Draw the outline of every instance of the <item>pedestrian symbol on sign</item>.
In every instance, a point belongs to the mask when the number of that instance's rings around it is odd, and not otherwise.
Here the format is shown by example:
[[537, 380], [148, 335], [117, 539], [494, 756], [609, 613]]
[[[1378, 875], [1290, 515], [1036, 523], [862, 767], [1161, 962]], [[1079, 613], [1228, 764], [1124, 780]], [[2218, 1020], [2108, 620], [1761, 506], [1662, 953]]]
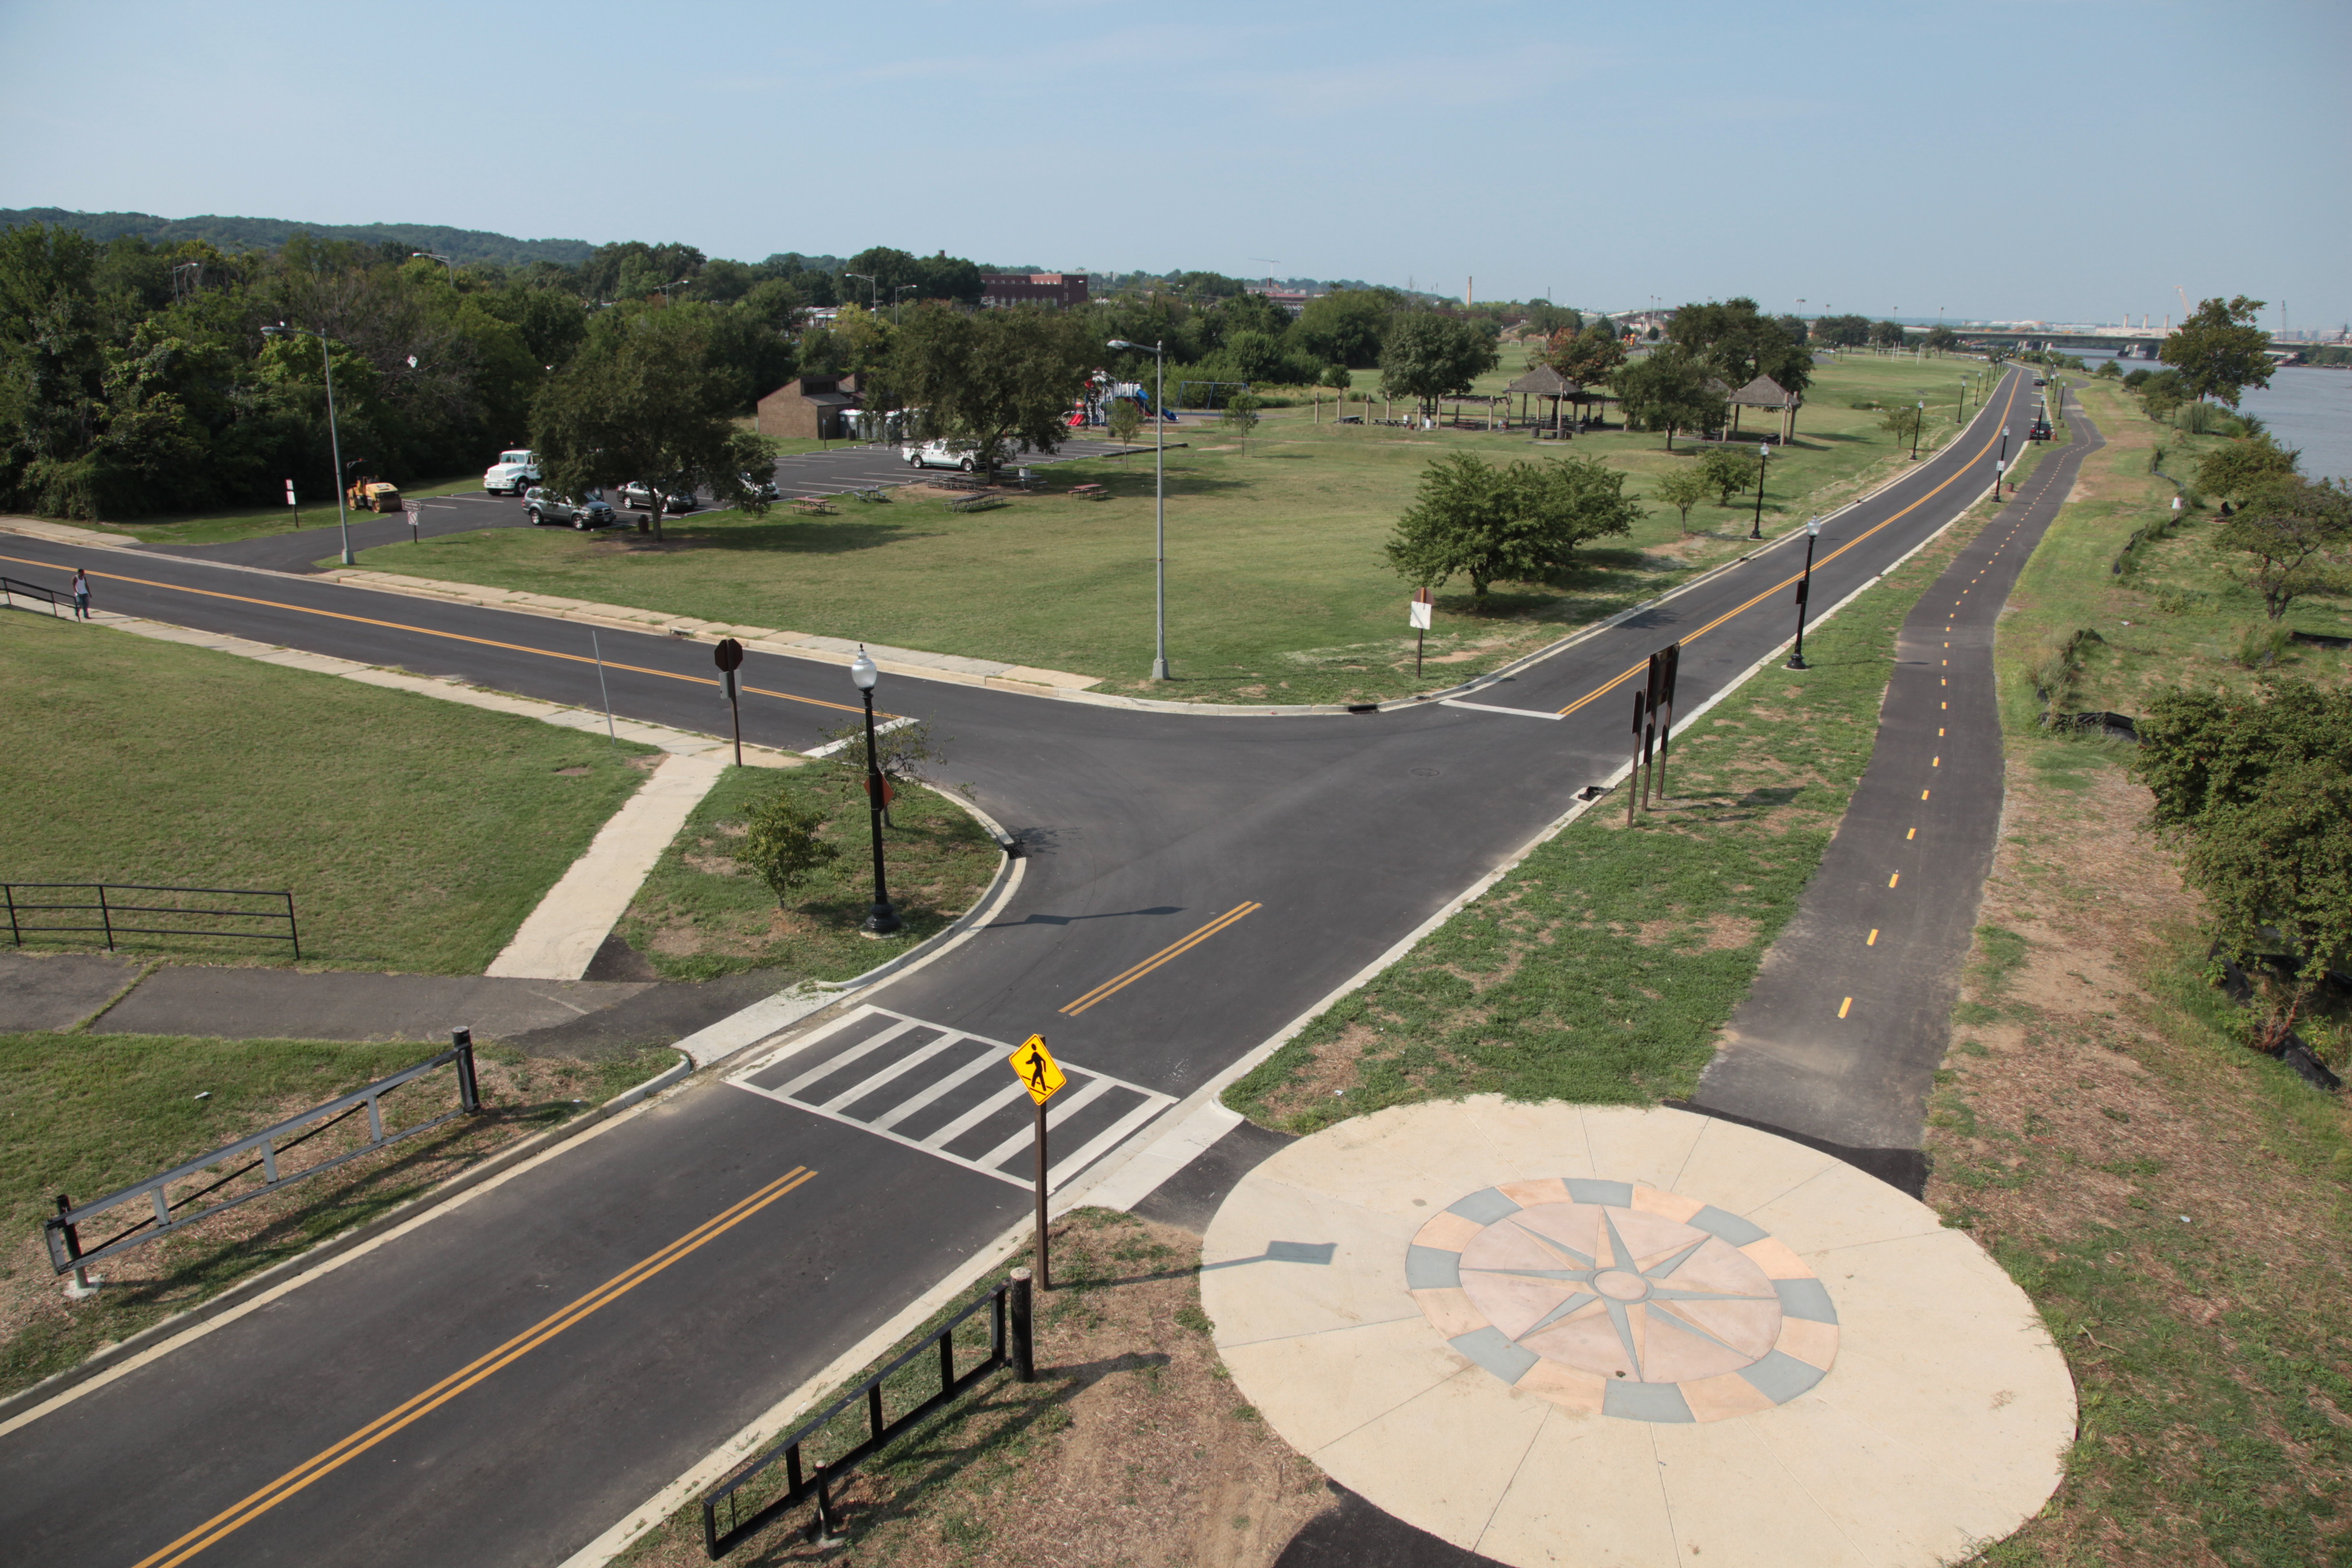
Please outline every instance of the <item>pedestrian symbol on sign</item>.
[[1028, 1093], [1041, 1106], [1066, 1084], [1066, 1076], [1047, 1048], [1042, 1036], [1033, 1035], [1008, 1058]]

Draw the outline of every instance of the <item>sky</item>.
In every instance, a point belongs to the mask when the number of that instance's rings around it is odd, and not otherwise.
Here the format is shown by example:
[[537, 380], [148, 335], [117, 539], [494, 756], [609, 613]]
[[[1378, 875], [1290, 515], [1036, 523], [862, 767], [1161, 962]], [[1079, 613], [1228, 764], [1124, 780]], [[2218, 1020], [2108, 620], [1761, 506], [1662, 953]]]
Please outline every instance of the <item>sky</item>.
[[530, 237], [675, 240], [748, 261], [782, 251], [847, 255], [875, 244], [1063, 270], [1205, 268], [1239, 276], [1340, 278], [1615, 310], [1746, 294], [1772, 310], [2065, 321], [2179, 315], [2179, 297], [2245, 294], [2269, 301], [2264, 325], [2336, 326], [2352, 318], [2352, 5], [2336, 0], [1971, 0], [1788, 5], [1464, 0], [1449, 3], [1074, 5], [1066, 0], [906, 0], [896, 5], [675, 0], [664, 5], [411, 0], [399, 4], [0, 0], [0, 205], [447, 225]]

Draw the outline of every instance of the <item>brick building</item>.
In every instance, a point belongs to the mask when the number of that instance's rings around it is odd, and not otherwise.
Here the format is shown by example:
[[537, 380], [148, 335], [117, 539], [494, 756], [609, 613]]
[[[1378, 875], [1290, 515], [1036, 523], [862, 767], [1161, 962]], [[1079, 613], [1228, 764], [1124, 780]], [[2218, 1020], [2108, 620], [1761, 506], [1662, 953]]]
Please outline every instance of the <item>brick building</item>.
[[834, 439], [850, 434], [845, 414], [863, 406], [860, 377], [855, 374], [845, 376], [803, 376], [760, 399], [756, 405], [758, 432], [767, 437]]
[[1024, 274], [982, 274], [982, 308], [1001, 308], [1022, 304], [1042, 304], [1061, 308], [1075, 308], [1088, 303], [1087, 275], [1080, 273], [1028, 273]]

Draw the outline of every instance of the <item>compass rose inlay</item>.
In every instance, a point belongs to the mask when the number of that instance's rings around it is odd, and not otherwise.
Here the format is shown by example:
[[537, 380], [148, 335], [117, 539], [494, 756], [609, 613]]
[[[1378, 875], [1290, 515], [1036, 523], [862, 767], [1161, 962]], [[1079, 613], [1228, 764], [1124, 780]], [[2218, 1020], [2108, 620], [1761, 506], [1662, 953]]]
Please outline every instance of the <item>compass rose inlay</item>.
[[1791, 1249], [1741, 1216], [1669, 1193], [1618, 1182], [1555, 1179], [1514, 1183], [1472, 1194], [1425, 1224], [1407, 1254], [1407, 1286], [1453, 1347], [1505, 1381], [1572, 1408], [1651, 1421], [1713, 1421], [1777, 1405], [1817, 1384], [1834, 1361], [1837, 1317], [1824, 1288]]

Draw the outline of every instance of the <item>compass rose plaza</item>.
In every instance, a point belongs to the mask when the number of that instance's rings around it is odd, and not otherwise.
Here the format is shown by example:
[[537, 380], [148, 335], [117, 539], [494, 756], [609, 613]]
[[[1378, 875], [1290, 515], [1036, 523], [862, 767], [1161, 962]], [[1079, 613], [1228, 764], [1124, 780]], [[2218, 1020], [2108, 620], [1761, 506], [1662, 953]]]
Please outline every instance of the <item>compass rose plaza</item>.
[[1235, 1384], [1278, 1433], [1338, 1481], [1402, 1521], [1490, 1559], [1512, 1564], [1931, 1565], [2011, 1533], [2051, 1496], [2076, 1426], [2067, 1369], [2025, 1296], [1977, 1245], [1916, 1200], [1832, 1156], [1762, 1131], [1677, 1110], [1518, 1104], [1486, 1098], [1395, 1109], [1335, 1127], [1283, 1150], [1241, 1181], [1209, 1227], [1202, 1295]]

